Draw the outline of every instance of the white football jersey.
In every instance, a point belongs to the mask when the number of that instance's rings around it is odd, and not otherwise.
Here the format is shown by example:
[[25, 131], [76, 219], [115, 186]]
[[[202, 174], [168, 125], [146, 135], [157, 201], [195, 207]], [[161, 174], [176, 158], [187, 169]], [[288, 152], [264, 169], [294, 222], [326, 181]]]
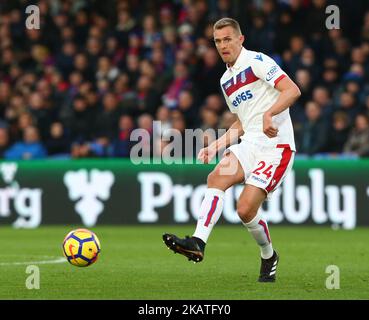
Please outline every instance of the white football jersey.
[[276, 101], [280, 93], [274, 86], [287, 75], [272, 58], [262, 53], [252, 51], [242, 48], [241, 52], [235, 64], [231, 67], [228, 66], [220, 81], [221, 87], [228, 106], [231, 112], [237, 114], [243, 126], [244, 134], [240, 139], [265, 146], [275, 146], [278, 144], [289, 144], [291, 149], [295, 152], [295, 146], [293, 128], [288, 108], [279, 114], [273, 117], [273, 123], [279, 130], [277, 136], [273, 138], [267, 137], [263, 131], [263, 115]]

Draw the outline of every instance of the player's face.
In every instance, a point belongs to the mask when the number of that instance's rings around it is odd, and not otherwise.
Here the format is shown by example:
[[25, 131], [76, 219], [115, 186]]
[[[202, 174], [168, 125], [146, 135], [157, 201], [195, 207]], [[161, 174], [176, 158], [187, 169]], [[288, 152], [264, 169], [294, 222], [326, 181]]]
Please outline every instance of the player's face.
[[214, 41], [219, 54], [224, 62], [232, 66], [236, 62], [237, 58], [240, 53], [244, 39], [244, 36], [239, 34], [230, 26], [225, 27], [214, 31]]

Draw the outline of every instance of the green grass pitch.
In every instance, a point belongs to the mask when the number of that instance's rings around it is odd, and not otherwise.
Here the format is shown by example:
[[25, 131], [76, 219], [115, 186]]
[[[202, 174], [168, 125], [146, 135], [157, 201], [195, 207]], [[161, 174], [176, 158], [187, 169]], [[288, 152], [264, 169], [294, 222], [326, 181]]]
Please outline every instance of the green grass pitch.
[[[86, 268], [78, 268], [67, 263], [39, 264], [40, 274], [40, 290], [30, 290], [26, 288], [25, 283], [28, 276], [26, 272], [27, 264], [62, 258], [61, 244], [64, 237], [73, 227], [46, 226], [35, 230], [15, 230], [9, 227], [0, 227], [0, 299], [127, 299], [131, 300], [152, 299], [198, 300], [215, 299], [247, 300], [266, 299], [369, 299], [369, 252], [368, 247], [369, 229], [359, 228], [352, 231], [336, 230], [326, 227], [293, 227], [271, 226], [270, 229], [273, 242], [280, 255], [280, 261], [277, 282], [272, 284], [258, 283], [257, 279], [260, 264], [259, 250], [248, 232], [241, 226], [216, 226], [208, 242], [204, 261], [198, 264], [194, 264], [181, 255], [175, 255], [164, 246], [161, 237], [163, 232], [171, 232], [182, 236], [193, 233], [194, 226], [108, 226], [92, 228], [101, 241], [102, 252], [96, 264]], [[329, 275], [326, 271], [328, 265], [337, 265], [340, 271], [340, 289], [326, 289], [326, 280]]]

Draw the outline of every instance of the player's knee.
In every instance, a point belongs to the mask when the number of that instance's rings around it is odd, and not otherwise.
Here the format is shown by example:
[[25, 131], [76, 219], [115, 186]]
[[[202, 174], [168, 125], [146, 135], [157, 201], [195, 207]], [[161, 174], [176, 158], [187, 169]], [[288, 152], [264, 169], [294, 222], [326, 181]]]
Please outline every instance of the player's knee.
[[221, 175], [220, 170], [219, 168], [216, 168], [208, 175], [207, 180], [207, 184], [208, 188], [216, 188], [224, 191], [231, 186], [233, 182], [229, 180], [229, 178], [225, 176]]
[[223, 160], [222, 165], [217, 165], [212, 172], [208, 175], [207, 180], [207, 186], [210, 188], [217, 188], [225, 191], [227, 189], [231, 186], [242, 181], [243, 177], [238, 173], [236, 174], [234, 173], [230, 174], [229, 171], [230, 163]]
[[257, 211], [252, 204], [248, 201], [244, 201], [240, 202], [240, 200], [237, 204], [237, 212], [241, 220], [246, 223], [252, 220], [252, 218], [256, 215]]

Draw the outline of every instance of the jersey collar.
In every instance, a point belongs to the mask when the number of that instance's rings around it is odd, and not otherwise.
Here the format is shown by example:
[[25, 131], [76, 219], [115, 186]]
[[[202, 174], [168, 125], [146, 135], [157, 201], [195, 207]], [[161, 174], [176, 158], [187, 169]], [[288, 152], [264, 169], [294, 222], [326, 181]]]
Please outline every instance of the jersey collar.
[[241, 50], [241, 51], [234, 65], [232, 66], [228, 66], [230, 65], [226, 64], [227, 70], [229, 70], [231, 71], [240, 69], [243, 64], [244, 58], [246, 58], [247, 54], [247, 48], [246, 50], [243, 46]]

